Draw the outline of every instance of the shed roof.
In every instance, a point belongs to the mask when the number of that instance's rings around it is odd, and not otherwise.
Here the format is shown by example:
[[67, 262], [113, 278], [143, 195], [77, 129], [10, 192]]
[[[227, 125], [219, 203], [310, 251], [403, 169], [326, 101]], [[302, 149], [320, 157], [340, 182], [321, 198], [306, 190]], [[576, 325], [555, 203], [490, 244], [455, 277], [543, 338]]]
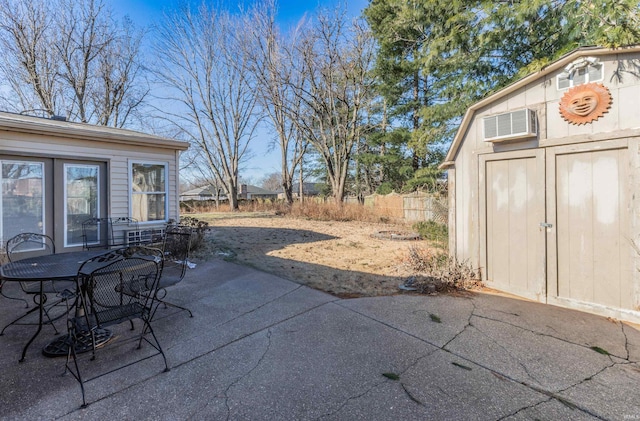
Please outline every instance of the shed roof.
[[41, 134], [51, 136], [116, 143], [123, 143], [144, 146], [153, 146], [157, 148], [164, 148], [178, 150], [186, 150], [190, 145], [186, 142], [125, 129], [74, 122], [55, 120], [6, 112], [0, 112], [0, 131], [8, 131]]
[[635, 53], [640, 52], [640, 45], [620, 48], [586, 47], [579, 48], [563, 56], [537, 72], [529, 75], [500, 90], [469, 107], [466, 112], [458, 129], [443, 163], [439, 167], [446, 170], [454, 165], [455, 156], [462, 143], [465, 134], [473, 118], [475, 111], [541, 78], [551, 73], [561, 69], [577, 59], [586, 56], [598, 56], [612, 54], [618, 54]]

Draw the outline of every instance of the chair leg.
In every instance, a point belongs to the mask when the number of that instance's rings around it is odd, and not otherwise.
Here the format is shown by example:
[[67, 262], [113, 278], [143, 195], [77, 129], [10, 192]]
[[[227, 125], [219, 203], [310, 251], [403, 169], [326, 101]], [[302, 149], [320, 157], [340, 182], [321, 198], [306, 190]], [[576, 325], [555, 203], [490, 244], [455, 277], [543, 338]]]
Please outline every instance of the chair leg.
[[[43, 324], [48, 324], [52, 326], [56, 335], [60, 333], [55, 326], [54, 321], [60, 318], [61, 316], [56, 319], [51, 317], [48, 310], [53, 307], [61, 304], [61, 302], [67, 300], [59, 300], [47, 307], [43, 307], [43, 315], [47, 320], [43, 320]], [[4, 331], [11, 325], [18, 325], [20, 321], [39, 309], [39, 304], [34, 297], [34, 302], [36, 302], [36, 306], [32, 308], [25, 313], [21, 315], [3, 327], [2, 331], [0, 331], [0, 336], [4, 335]], [[69, 312], [69, 307], [67, 304], [67, 311], [65, 314]]]
[[19, 321], [36, 311], [38, 311], [39, 307], [36, 307], [31, 309], [14, 320], [6, 325], [4, 327], [0, 332], [0, 336], [4, 335], [4, 331], [10, 326], [14, 325]]
[[29, 308], [28, 301], [22, 298], [18, 297], [13, 297], [6, 295], [3, 289], [4, 283], [0, 283], [0, 295], [8, 299], [19, 301], [23, 301], [25, 304], [25, 308]]
[[169, 306], [183, 310], [188, 312], [191, 318], [193, 317], [193, 314], [190, 309], [187, 308], [167, 301], [162, 300], [158, 300], [166, 306]]
[[[65, 372], [62, 374], [64, 375], [68, 370], [73, 376], [80, 384], [82, 396], [82, 403], [81, 408], [85, 408], [87, 406], [86, 399], [84, 384], [78, 363], [77, 355], [75, 347], [75, 342], [72, 334], [69, 334], [69, 346], [65, 368]], [[73, 358], [75, 368], [75, 372], [71, 369], [69, 365], [69, 359]]]
[[[162, 356], [165, 364], [165, 368], [164, 372], [170, 371], [166, 357], [158, 340], [150, 324], [149, 320], [143, 320], [144, 326], [141, 333], [139, 341], [138, 349], [141, 349], [141, 344], [143, 339], [148, 342], [155, 348], [157, 349]], [[151, 344], [150, 341], [144, 338], [145, 332], [150, 332], [156, 345]]]

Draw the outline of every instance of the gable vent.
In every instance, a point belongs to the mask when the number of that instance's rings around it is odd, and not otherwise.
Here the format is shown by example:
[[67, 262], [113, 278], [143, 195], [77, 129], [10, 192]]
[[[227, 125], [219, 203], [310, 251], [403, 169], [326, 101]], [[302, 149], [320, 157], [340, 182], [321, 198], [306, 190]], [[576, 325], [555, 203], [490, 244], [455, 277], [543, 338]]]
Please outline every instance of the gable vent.
[[525, 109], [497, 115], [484, 118], [484, 141], [491, 142], [499, 142], [507, 140], [520, 139], [530, 137], [535, 137], [537, 134], [536, 115], [535, 110]]

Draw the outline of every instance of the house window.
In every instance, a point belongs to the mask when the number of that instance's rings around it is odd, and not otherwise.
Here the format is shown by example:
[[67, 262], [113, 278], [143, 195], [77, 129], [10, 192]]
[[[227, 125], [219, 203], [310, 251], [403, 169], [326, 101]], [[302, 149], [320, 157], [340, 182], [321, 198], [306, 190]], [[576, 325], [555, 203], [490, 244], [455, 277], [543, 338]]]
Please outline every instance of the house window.
[[167, 215], [167, 197], [168, 193], [167, 178], [167, 165], [164, 163], [130, 162], [131, 190], [131, 217], [136, 219], [141, 222], [162, 221], [166, 221]]
[[2, 244], [12, 237], [22, 232], [45, 233], [44, 172], [44, 162], [1, 160], [0, 164], [1, 170], [0, 179], [2, 187], [2, 199], [0, 203], [0, 239]]
[[567, 89], [582, 84], [604, 80], [604, 73], [603, 64], [598, 62], [597, 59], [588, 57], [572, 63], [564, 69], [566, 70], [557, 76], [557, 89], [560, 90]]

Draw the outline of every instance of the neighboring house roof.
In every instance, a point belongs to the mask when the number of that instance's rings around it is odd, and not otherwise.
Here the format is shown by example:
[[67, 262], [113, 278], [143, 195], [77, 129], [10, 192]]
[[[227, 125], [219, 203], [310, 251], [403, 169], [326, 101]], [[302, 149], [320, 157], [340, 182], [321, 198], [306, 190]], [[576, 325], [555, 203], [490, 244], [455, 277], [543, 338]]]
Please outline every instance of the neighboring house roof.
[[124, 129], [73, 122], [49, 119], [5, 112], [0, 112], [0, 131], [10, 131], [40, 134], [52, 136], [117, 143], [123, 143], [128, 145], [153, 146], [157, 148], [164, 148], [178, 150], [186, 150], [190, 145], [186, 142]]
[[472, 122], [475, 111], [499, 99], [504, 97], [525, 86], [551, 73], [563, 68], [580, 57], [589, 56], [599, 56], [613, 54], [619, 54], [636, 53], [640, 52], [640, 45], [616, 49], [597, 47], [583, 47], [575, 50], [565, 55], [554, 62], [548, 65], [538, 72], [529, 75], [506, 87], [470, 106], [467, 110], [457, 131], [450, 148], [440, 168], [445, 169], [453, 166], [456, 154], [461, 145], [471, 121]]
[[[276, 196], [278, 193], [271, 191], [255, 186], [249, 185], [242, 185], [238, 192], [238, 195], [261, 196]], [[184, 192], [180, 195], [181, 198], [194, 197], [209, 197], [213, 198], [215, 196], [214, 192], [214, 188], [210, 186], [202, 186], [188, 191]], [[221, 197], [226, 197], [226, 195], [222, 194]], [[246, 188], [246, 191], [241, 189]]]
[[179, 195], [183, 197], [192, 196], [213, 196], [213, 194], [211, 190], [208, 186], [203, 186], [182, 193]]
[[[191, 200], [212, 200], [216, 199], [215, 191], [214, 187], [210, 186], [201, 186], [182, 193], [179, 195], [180, 201]], [[226, 200], [227, 196], [221, 191], [218, 199], [222, 200]]]
[[[252, 195], [273, 195], [273, 196], [277, 195], [277, 193], [257, 186], [250, 185], [246, 185], [246, 189], [246, 193]], [[242, 193], [245, 193], [245, 191], [242, 191]]]

